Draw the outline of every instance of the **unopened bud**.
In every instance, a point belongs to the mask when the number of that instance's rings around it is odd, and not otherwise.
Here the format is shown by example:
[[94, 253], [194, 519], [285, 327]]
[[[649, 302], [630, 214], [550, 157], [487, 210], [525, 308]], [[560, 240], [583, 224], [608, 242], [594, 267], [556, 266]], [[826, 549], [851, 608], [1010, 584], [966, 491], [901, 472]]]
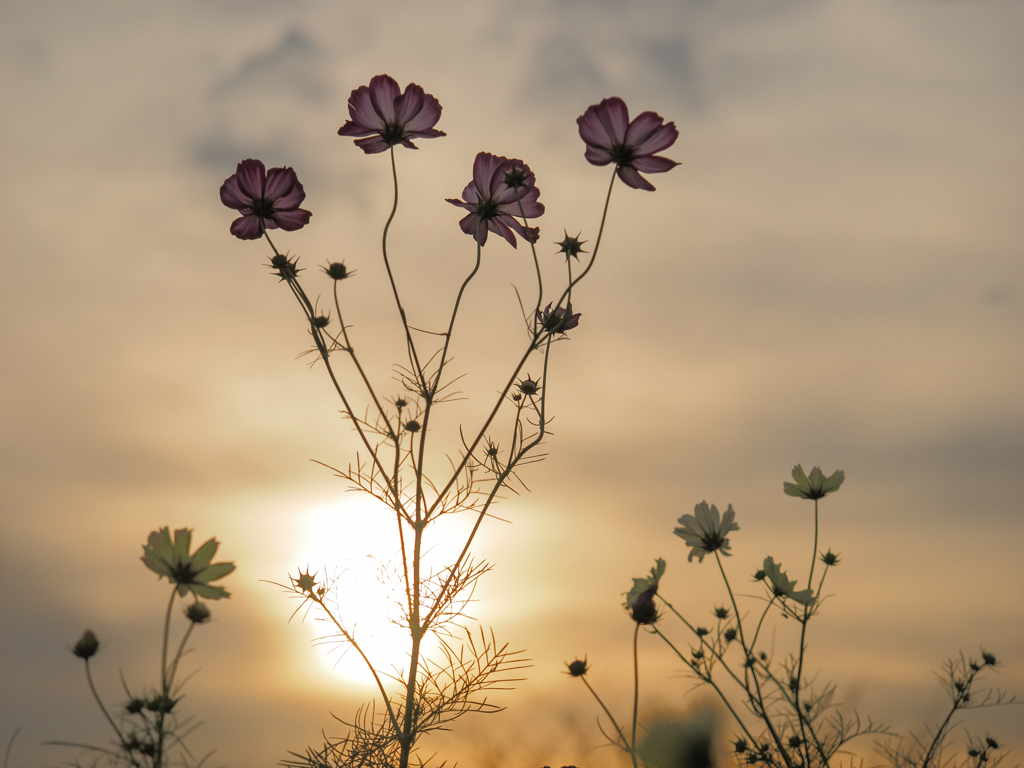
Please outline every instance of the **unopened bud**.
[[83, 633], [72, 649], [73, 654], [78, 657], [86, 660], [95, 655], [98, 649], [99, 642], [95, 635], [92, 631], [87, 629]]

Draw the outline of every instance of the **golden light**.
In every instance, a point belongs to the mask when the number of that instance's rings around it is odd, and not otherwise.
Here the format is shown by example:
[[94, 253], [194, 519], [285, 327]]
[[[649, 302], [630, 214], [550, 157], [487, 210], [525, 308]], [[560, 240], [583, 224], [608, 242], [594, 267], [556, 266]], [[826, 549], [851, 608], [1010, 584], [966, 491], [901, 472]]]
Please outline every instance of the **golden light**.
[[[365, 494], [353, 492], [336, 501], [313, 506], [300, 515], [300, 567], [315, 575], [317, 583], [330, 585], [330, 594], [326, 601], [334, 614], [351, 634], [381, 676], [406, 670], [411, 642], [408, 630], [402, 626], [404, 594], [403, 566], [395, 513], [381, 502]], [[377, 687], [366, 663], [357, 651], [341, 638], [337, 629], [314, 605], [305, 617], [305, 623], [312, 628], [316, 654], [326, 670], [352, 684]], [[457, 558], [465, 539], [455, 531], [466, 527], [443, 520], [427, 529], [423, 572], [437, 571]], [[437, 643], [425, 641], [424, 652], [429, 655]], [[410, 530], [405, 528], [406, 544], [411, 547]]]

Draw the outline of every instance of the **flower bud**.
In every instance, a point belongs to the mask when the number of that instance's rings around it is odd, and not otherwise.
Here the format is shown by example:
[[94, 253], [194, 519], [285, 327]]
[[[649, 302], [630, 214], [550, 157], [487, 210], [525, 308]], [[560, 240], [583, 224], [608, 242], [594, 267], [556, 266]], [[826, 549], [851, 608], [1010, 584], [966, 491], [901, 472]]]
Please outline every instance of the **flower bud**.
[[654, 591], [649, 589], [640, 593], [635, 599], [631, 607], [631, 616], [634, 621], [642, 625], [649, 625], [653, 624], [657, 621], [658, 617], [654, 599]]
[[72, 651], [74, 655], [85, 660], [90, 658], [95, 655], [98, 649], [99, 642], [95, 635], [92, 631], [87, 629], [73, 647]]
[[145, 705], [145, 700], [137, 698], [132, 698], [125, 706], [125, 711], [129, 714], [139, 714]]
[[587, 253], [581, 247], [586, 241], [579, 240], [580, 234], [575, 237], [569, 236], [565, 231], [565, 238], [560, 242], [555, 244], [559, 246], [560, 252], [565, 254], [567, 261], [570, 257], [578, 259], [578, 253]]
[[514, 166], [504, 174], [504, 180], [505, 184], [514, 189], [523, 186], [527, 179], [527, 171], [523, 168], [518, 166]]
[[540, 386], [538, 382], [533, 380], [528, 375], [527, 378], [521, 381], [518, 386], [521, 393], [528, 396], [535, 395], [539, 390]]
[[323, 268], [325, 273], [331, 278], [336, 281], [344, 280], [351, 276], [354, 273], [349, 271], [344, 263], [335, 262], [329, 264]]
[[415, 420], [409, 420], [404, 426], [406, 431], [410, 433], [416, 433], [420, 431], [421, 427], [420, 423]]
[[270, 265], [276, 272], [281, 279], [289, 281], [297, 277], [299, 269], [297, 266], [297, 260], [293, 261], [288, 256], [281, 254], [275, 254], [271, 259]]
[[186, 617], [194, 624], [202, 624], [208, 621], [211, 617], [211, 613], [208, 607], [204, 603], [196, 602], [189, 605], [186, 609]]
[[735, 628], [727, 628], [723, 634], [724, 637], [727, 642], [731, 642], [734, 641], [737, 635], [737, 632]]
[[988, 652], [983, 652], [982, 657], [986, 665], [991, 666], [995, 666], [997, 663], [996, 659], [994, 655]]
[[316, 585], [315, 576], [310, 574], [307, 567], [307, 572], [303, 573], [300, 569], [298, 578], [293, 578], [292, 580], [295, 587], [304, 592], [311, 594]]
[[173, 709], [178, 701], [163, 694], [158, 694], [145, 703], [145, 709], [156, 713], [169, 714]]
[[574, 677], [580, 677], [586, 674], [588, 670], [586, 658], [582, 660], [577, 659], [572, 662], [567, 664], [569, 674]]
[[321, 315], [313, 318], [312, 323], [316, 328], [325, 328], [330, 322], [330, 317]]
[[840, 561], [838, 554], [832, 553], [830, 549], [829, 551], [821, 555], [821, 561], [827, 565], [832, 566], [837, 565]]

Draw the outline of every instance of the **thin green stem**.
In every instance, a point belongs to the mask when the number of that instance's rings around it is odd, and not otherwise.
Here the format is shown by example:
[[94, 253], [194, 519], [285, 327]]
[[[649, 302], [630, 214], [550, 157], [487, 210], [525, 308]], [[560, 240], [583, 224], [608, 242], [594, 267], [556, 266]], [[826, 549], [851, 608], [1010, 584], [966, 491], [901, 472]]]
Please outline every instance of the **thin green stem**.
[[[476, 254], [474, 266], [469, 274], [462, 283], [456, 296], [444, 342], [439, 359], [437, 372], [425, 393], [426, 395], [423, 416], [422, 432], [419, 447], [419, 466], [423, 468], [425, 452], [426, 435], [432, 409], [446, 363], [454, 326], [466, 288], [478, 272], [481, 265], [482, 247], [480, 240], [481, 231], [484, 223], [482, 219], [478, 221], [475, 240], [476, 246]], [[417, 510], [422, 500], [424, 509], [426, 506], [422, 478], [422, 471], [416, 473], [417, 483]]]
[[[450, 589], [459, 567], [468, 554], [469, 549], [492, 503], [498, 492], [521, 459], [542, 441], [546, 433], [546, 387], [542, 389], [540, 399], [541, 403], [538, 421], [538, 433], [533, 440], [521, 447], [517, 455], [496, 478], [489, 493], [482, 506], [472, 529], [460, 553], [441, 588], [431, 610], [424, 621], [424, 628], [429, 627], [436, 617], [436, 612], [443, 603], [447, 593]], [[551, 345], [551, 340], [549, 336], [545, 348], [542, 380], [546, 381]], [[480, 437], [474, 443], [474, 447], [478, 444]], [[485, 426], [480, 435], [484, 434]]]
[[120, 730], [108, 712], [97, 692], [91, 676], [91, 671], [88, 659], [84, 659], [86, 675], [88, 684], [93, 696], [105, 717], [118, 737], [121, 743], [124, 744], [125, 740]]
[[715, 550], [714, 553], [719, 569], [728, 592], [735, 616], [742, 647], [746, 653], [748, 647], [745, 640], [741, 616], [739, 611], [738, 606], [729, 581], [724, 569], [718, 550]]
[[946, 730], [955, 712], [967, 702], [971, 686], [975, 677], [980, 670], [972, 670], [971, 674], [964, 683], [963, 689], [959, 690], [954, 687], [954, 696], [953, 705], [943, 722], [936, 731], [933, 739], [919, 768], [929, 768], [932, 760], [941, 750], [942, 743], [945, 739]]
[[[794, 702], [801, 734], [805, 763], [810, 765], [810, 754], [807, 736], [807, 730], [811, 725], [806, 722], [800, 707], [800, 691], [803, 677], [802, 672], [806, 649], [806, 633], [808, 624], [812, 611], [812, 605], [805, 605], [803, 616], [801, 620], [801, 633], [796, 681], [794, 687]], [[808, 588], [813, 588], [813, 576], [817, 558], [817, 546], [819, 531], [818, 499], [814, 498], [814, 513], [815, 523], [811, 565], [808, 580]], [[822, 751], [822, 756], [827, 766], [827, 759]]]
[[630, 747], [630, 752], [634, 768], [638, 768], [638, 761], [636, 745], [637, 733], [639, 686], [638, 649], [638, 637], [641, 623], [637, 622], [634, 634], [633, 649], [634, 675], [634, 689], [632, 723], [632, 735]]
[[[705, 676], [701, 676], [702, 680], [711, 685], [745, 734], [756, 745], [756, 740], [719, 686], [711, 677], [710, 672]], [[675, 646], [657, 627], [653, 627], [654, 633], [661, 637], [684, 663], [690, 664], [685, 657]], [[721, 655], [716, 650], [711, 649], [713, 653], [734, 680], [739, 684], [744, 685], [727, 665]], [[678, 612], [666, 602], [670, 609], [679, 616]], [[701, 637], [702, 645], [706, 644]], [[710, 643], [706, 646], [711, 648]]]
[[[430, 511], [441, 502], [465, 467], [478, 444], [483, 437], [504, 401], [510, 388], [543, 334], [535, 330], [532, 336], [530, 346], [516, 367], [507, 384], [500, 394], [491, 412], [473, 443], [468, 448], [460, 463], [454, 469], [451, 478], [441, 490]], [[580, 275], [573, 279], [556, 304], [556, 308], [571, 293], [572, 287], [580, 282], [590, 270], [595, 262], [601, 242], [609, 208], [610, 198], [616, 175], [613, 173], [607, 193], [598, 234], [593, 252], [587, 266]]]
[[171, 613], [177, 590], [177, 585], [173, 585], [166, 612], [163, 633], [161, 664], [161, 689], [165, 694], [168, 688], [167, 661], [167, 654]]
[[[527, 240], [530, 247], [536, 273], [538, 284], [538, 296], [534, 312], [534, 318], [540, 309], [541, 304], [543, 300], [543, 280], [535, 245], [532, 235], [528, 235], [525, 239]], [[515, 188], [518, 207], [527, 233], [530, 233], [529, 223], [524, 211], [518, 187]]]
[[365, 385], [367, 390], [377, 409], [379, 415], [384, 421], [387, 426], [389, 438], [394, 439], [396, 432], [383, 406], [379, 401], [375, 391], [358, 359], [350, 340], [340, 307], [340, 302], [338, 292], [338, 281], [334, 281], [333, 296], [339, 324], [341, 328], [341, 333], [345, 343], [344, 348], [351, 358]]
[[583, 675], [579, 677], [597, 701], [614, 727], [618, 736], [622, 743], [622, 747], [625, 751], [629, 749], [629, 743], [610, 711], [598, 694], [597, 694]]
[[426, 383], [411, 334], [406, 315], [396, 284], [387, 251], [387, 239], [390, 227], [396, 215], [399, 196], [396, 161], [393, 144], [390, 148], [390, 154], [394, 192], [392, 209], [385, 225], [382, 236], [382, 255], [406, 338], [411, 370], [417, 374], [420, 386], [426, 389]]
[[400, 734], [400, 727], [383, 684], [375, 668], [355, 638], [341, 623], [327, 606], [321, 597], [309, 597], [323, 610], [348, 643], [353, 647], [363, 660], [375, 681], [396, 734]]
[[196, 624], [190, 620], [189, 625], [184, 634], [174, 657], [167, 683], [167, 693], [172, 689], [179, 663], [185, 649], [186, 644]]
[[[735, 674], [726, 661], [723, 655], [717, 649], [696, 633], [696, 628], [676, 610], [672, 604], [665, 600], [663, 596], [659, 594], [658, 599], [683, 622], [686, 627], [697, 636], [701, 644], [702, 648], [706, 648], [712, 653], [735, 682], [742, 687], [749, 693], [749, 687], [747, 682], [741, 679]], [[664, 639], [683, 661], [688, 661], [679, 652], [675, 647], [661, 632], [656, 630], [656, 633]]]
[[[751, 676], [753, 680], [756, 694], [756, 699], [754, 693], [749, 690], [749, 686], [745, 686], [752, 704], [765, 722], [776, 745], [788, 768], [794, 768], [792, 761], [785, 749], [779, 736], [764, 707], [764, 702], [756, 672], [752, 672]], [[725, 582], [736, 617], [740, 637], [744, 652], [747, 658], [752, 658], [754, 647], [746, 644], [741, 620], [736, 601], [717, 550], [714, 553], [721, 573]], [[755, 634], [754, 643], [768, 609], [767, 608], [762, 616]], [[745, 670], [749, 669], [745, 659]], [[774, 601], [774, 596], [768, 606]]]

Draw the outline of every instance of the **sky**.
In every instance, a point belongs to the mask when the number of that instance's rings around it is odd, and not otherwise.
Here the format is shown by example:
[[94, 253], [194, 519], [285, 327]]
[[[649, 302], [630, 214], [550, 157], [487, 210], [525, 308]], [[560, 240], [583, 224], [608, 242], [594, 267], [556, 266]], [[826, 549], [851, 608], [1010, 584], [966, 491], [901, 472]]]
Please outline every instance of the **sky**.
[[[820, 548], [842, 553], [808, 643], [815, 675], [836, 682], [842, 703], [906, 733], [944, 716], [944, 700], [933, 674], [947, 658], [989, 650], [1000, 660], [990, 684], [1024, 695], [1024, 521], [1024, 253], [1024, 8], [1012, 2], [489, 2], [11, 2], [0, 6], [0, 169], [5, 241], [0, 299], [0, 743], [16, 732], [10, 766], [56, 765], [75, 756], [45, 740], [109, 740], [71, 647], [86, 626], [104, 643], [92, 666], [100, 693], [115, 705], [123, 698], [118, 673], [140, 688], [154, 681], [167, 586], [138, 561], [150, 530], [185, 527], [222, 542], [218, 557], [238, 564], [211, 622], [194, 635], [186, 707], [205, 723], [189, 743], [213, 765], [270, 765], [332, 733], [373, 693], [353, 657], [314, 643], [324, 629], [278, 586], [301, 567], [338, 575], [353, 615], [383, 656], [399, 658], [374, 570], [395, 554], [386, 517], [318, 462], [345, 467], [359, 448], [321, 368], [310, 366], [302, 314], [266, 266], [267, 246], [233, 239], [217, 189], [245, 157], [296, 169], [312, 223], [275, 241], [301, 258], [309, 291], [327, 296], [330, 286], [313, 266], [342, 259], [357, 272], [345, 308], [367, 367], [390, 398], [402, 349], [378, 246], [392, 198], [387, 156], [366, 156], [338, 133], [350, 91], [385, 72], [440, 99], [445, 137], [396, 154], [402, 194], [389, 248], [415, 325], [439, 327], [475, 254], [454, 207], [479, 150], [526, 160], [541, 190], [540, 257], [552, 286], [564, 267], [554, 242], [577, 232], [593, 246], [610, 169], [587, 165], [574, 120], [590, 105], [616, 94], [636, 113], [652, 109], [678, 126], [673, 171], [652, 177], [656, 193], [616, 185], [596, 267], [573, 295], [581, 324], [555, 350], [545, 384], [553, 421], [543, 460], [520, 473], [531, 491], [503, 499], [473, 549], [495, 567], [480, 583], [470, 622], [525, 653], [533, 665], [514, 691], [493, 693], [504, 713], [466, 718], [426, 747], [465, 766], [626, 765], [601, 743], [597, 706], [564, 666], [586, 655], [590, 680], [623, 720], [630, 709], [632, 625], [619, 606], [632, 581], [665, 557], [664, 595], [689, 616], [706, 616], [727, 597], [712, 563], [692, 561], [672, 528], [702, 500], [737, 511], [727, 572], [746, 595], [766, 554], [799, 575], [814, 543], [811, 506], [781, 493], [794, 463], [847, 473], [841, 492], [822, 501]], [[533, 291], [530, 255], [492, 237], [461, 313], [453, 349], [464, 399], [444, 408], [435, 466], [459, 449], [459, 425], [477, 425], [523, 341], [515, 289]], [[641, 717], [680, 716], [709, 704], [654, 637], [641, 637]], [[963, 724], [1024, 750], [1024, 705], [967, 714]], [[780, 654], [793, 647], [792, 626], [777, 621], [770, 634]], [[459, 520], [438, 539], [438, 561], [452, 553]], [[868, 738], [858, 750], [878, 765]]]

